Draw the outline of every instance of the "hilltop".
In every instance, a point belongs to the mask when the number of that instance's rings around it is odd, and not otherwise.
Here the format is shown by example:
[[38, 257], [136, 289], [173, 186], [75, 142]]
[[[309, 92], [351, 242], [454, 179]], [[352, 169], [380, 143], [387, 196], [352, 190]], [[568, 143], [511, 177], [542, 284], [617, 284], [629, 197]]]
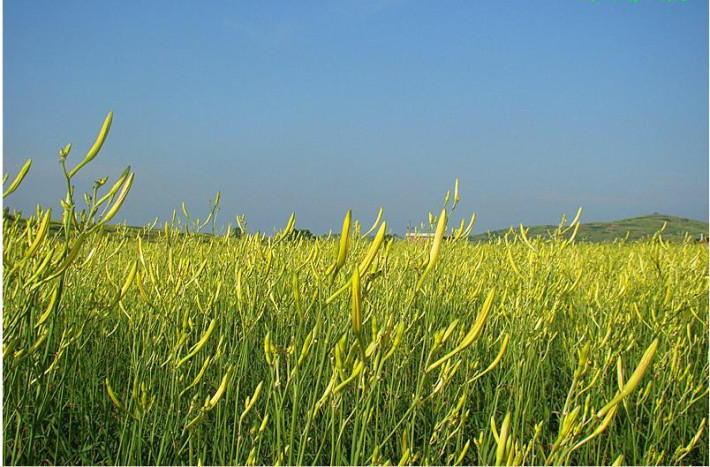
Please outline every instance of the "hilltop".
[[[676, 241], [684, 240], [686, 233], [697, 240], [702, 233], [707, 239], [709, 227], [708, 223], [696, 220], [660, 214], [653, 214], [644, 216], [606, 222], [599, 222], [581, 223], [577, 237], [577, 241], [596, 242], [610, 242], [628, 236], [628, 240], [638, 240], [650, 237], [667, 223], [662, 237], [667, 240]], [[503, 236], [510, 229], [502, 229], [470, 236], [470, 240], [476, 242], [484, 242]], [[556, 229], [556, 225], [540, 225], [536, 226], [529, 226], [528, 237], [534, 237], [539, 235], [545, 236]]]

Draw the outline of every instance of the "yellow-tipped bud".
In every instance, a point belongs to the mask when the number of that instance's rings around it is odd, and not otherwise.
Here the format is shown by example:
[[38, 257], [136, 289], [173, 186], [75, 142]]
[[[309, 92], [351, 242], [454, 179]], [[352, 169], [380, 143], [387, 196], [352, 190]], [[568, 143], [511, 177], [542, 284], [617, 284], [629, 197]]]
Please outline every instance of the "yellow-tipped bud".
[[339, 269], [344, 265], [346, 258], [348, 248], [350, 227], [352, 214], [351, 210], [348, 210], [343, 222], [340, 240], [339, 245], [338, 255], [336, 261], [335, 272]]
[[603, 417], [633, 391], [637, 387], [651, 363], [653, 357], [658, 346], [658, 337], [651, 344], [644, 353], [636, 369], [624, 386], [622, 390], [605, 406], [601, 409], [597, 415], [599, 418]]
[[68, 174], [71, 179], [81, 168], [95, 158], [104, 143], [110, 129], [112, 121], [113, 113], [111, 110], [105, 119], [101, 129], [94, 144], [81, 162], [73, 169]]
[[506, 450], [506, 443], [508, 439], [511, 421], [511, 413], [507, 412], [502, 425], [497, 447], [496, 454], [496, 465], [499, 466], [502, 464]]
[[21, 169], [16, 177], [7, 189], [3, 192], [3, 198], [7, 197], [10, 194], [16, 190], [19, 186], [28, 172], [31, 166], [32, 160], [28, 159]]

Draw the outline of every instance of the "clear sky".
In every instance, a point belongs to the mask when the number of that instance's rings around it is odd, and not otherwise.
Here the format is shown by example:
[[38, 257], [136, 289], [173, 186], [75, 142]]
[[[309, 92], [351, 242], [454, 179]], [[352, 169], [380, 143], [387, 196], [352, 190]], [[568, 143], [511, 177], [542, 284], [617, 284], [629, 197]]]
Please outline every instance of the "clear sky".
[[284, 226], [291, 211], [297, 212], [297, 227], [320, 233], [338, 229], [348, 207], [368, 228], [382, 203], [389, 226], [398, 234], [440, 209], [445, 194], [458, 176], [462, 200], [452, 220], [478, 212], [477, 231], [523, 224], [557, 223], [563, 212], [573, 216], [581, 204], [586, 222], [658, 213], [708, 220], [708, 2], [647, 0], [469, 1], [212, 2], [184, 1], [4, 1], [4, 171], [14, 175], [27, 157], [34, 158], [29, 178], [5, 204], [29, 211], [38, 203], [58, 208], [62, 190], [57, 151], [68, 142], [74, 143], [69, 160], [76, 164], [90, 147], [108, 110], [114, 110], [114, 123], [100, 156], [79, 176], [78, 191], [105, 174], [114, 180], [129, 163], [136, 172], [134, 187], [118, 219], [141, 225], [158, 216], [165, 221], [184, 200], [191, 212], [205, 214], [218, 188], [223, 193], [219, 223], [233, 222], [235, 214], [244, 213], [251, 231]]

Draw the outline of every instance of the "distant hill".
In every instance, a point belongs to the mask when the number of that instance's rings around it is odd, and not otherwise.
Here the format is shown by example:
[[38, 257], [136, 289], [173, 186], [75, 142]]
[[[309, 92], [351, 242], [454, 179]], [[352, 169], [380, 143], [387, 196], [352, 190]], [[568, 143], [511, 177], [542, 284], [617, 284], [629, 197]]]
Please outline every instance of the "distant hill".
[[[611, 242], [617, 239], [622, 239], [628, 234], [628, 240], [636, 240], [648, 238], [663, 227], [664, 222], [668, 223], [662, 235], [665, 240], [678, 241], [682, 240], [688, 232], [691, 237], [698, 239], [701, 234], [708, 238], [709, 224], [701, 221], [658, 214], [644, 216], [607, 222], [582, 223], [577, 234], [577, 241], [596, 242]], [[509, 229], [501, 229], [471, 236], [470, 240], [476, 242], [485, 242], [505, 235]], [[549, 232], [553, 232], [558, 226], [552, 225], [542, 225], [540, 226], [525, 226], [526, 230], [529, 227], [528, 237], [540, 236], [546, 237]]]

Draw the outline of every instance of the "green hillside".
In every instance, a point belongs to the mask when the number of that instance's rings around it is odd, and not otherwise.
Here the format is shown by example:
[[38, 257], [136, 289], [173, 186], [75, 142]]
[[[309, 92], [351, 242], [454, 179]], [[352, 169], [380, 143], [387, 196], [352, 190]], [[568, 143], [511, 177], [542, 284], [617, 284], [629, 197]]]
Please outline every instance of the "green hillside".
[[[709, 227], [707, 222], [659, 214], [649, 215], [608, 222], [601, 222], [581, 223], [577, 237], [578, 241], [597, 242], [611, 242], [618, 239], [623, 239], [628, 233], [628, 240], [637, 240], [649, 237], [659, 230], [667, 223], [662, 235], [665, 240], [680, 241], [684, 239], [687, 234], [696, 239], [702, 234], [707, 238]], [[510, 229], [501, 229], [471, 236], [470, 241], [485, 242], [503, 236]], [[557, 227], [553, 225], [529, 226], [528, 237], [534, 237], [539, 235], [545, 237]]]

